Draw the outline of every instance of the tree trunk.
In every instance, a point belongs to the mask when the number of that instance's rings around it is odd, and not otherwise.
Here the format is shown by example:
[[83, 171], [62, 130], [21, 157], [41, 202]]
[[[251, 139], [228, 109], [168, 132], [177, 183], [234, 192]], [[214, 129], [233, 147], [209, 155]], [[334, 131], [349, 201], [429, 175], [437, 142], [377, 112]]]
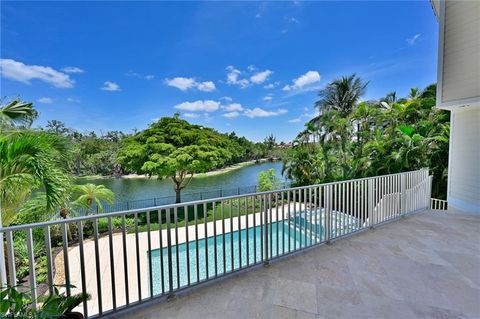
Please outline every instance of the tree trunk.
[[175, 195], [176, 199], [175, 203], [181, 203], [181, 190], [176, 188], [175, 189]]
[[79, 176], [80, 176], [81, 170], [81, 160], [80, 155], [77, 155], [76, 158], [76, 175]]

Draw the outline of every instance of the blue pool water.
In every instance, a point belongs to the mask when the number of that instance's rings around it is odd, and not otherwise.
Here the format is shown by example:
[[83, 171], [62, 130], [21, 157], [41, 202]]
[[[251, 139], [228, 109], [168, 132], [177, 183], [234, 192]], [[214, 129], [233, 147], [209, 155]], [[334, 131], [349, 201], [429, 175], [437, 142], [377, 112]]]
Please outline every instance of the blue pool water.
[[[188, 285], [190, 279], [191, 284], [207, 279], [207, 272], [209, 278], [224, 274], [234, 270], [258, 263], [263, 260], [262, 256], [265, 252], [265, 227], [258, 226], [247, 230], [234, 231], [233, 234], [227, 233], [198, 240], [198, 261], [197, 257], [197, 245], [194, 241], [190, 241], [187, 250], [187, 244], [178, 244], [178, 274], [177, 270], [177, 246], [172, 246], [172, 266], [173, 290]], [[325, 236], [325, 231], [322, 214], [318, 214], [317, 224], [313, 216], [311, 224], [309, 215], [302, 213], [288, 220], [270, 223], [268, 229], [269, 235], [268, 250], [269, 259], [285, 253], [303, 248], [324, 240]], [[168, 290], [169, 286], [168, 265], [169, 260], [167, 248], [151, 250], [153, 291], [154, 295], [160, 294]], [[162, 257], [163, 259], [163, 279], [162, 276]], [[197, 275], [197, 262], [199, 266]], [[350, 222], [356, 223], [351, 218]], [[224, 222], [229, 223], [228, 218]]]

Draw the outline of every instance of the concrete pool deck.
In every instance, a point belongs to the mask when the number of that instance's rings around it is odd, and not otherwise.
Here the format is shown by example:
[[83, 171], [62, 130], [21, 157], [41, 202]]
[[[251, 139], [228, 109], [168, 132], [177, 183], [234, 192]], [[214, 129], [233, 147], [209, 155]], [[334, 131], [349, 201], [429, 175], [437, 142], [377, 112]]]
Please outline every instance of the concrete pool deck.
[[141, 318], [145, 319], [166, 318], [471, 318], [480, 318], [480, 217], [452, 212], [428, 211], [337, 241], [330, 245], [321, 246], [273, 263], [268, 267], [260, 267], [181, 293], [175, 300], [168, 302], [159, 300], [111, 315], [112, 318]]

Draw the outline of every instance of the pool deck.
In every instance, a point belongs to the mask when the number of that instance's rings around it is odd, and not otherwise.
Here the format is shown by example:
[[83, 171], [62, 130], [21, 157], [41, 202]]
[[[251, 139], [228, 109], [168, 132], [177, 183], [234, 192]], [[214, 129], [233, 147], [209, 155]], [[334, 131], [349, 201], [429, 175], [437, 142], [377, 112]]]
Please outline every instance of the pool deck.
[[427, 211], [334, 242], [330, 245], [324, 245], [272, 263], [267, 267], [262, 266], [183, 292], [173, 301], [156, 300], [110, 316], [114, 318], [269, 318], [480, 318], [480, 216], [467, 215], [456, 212]]

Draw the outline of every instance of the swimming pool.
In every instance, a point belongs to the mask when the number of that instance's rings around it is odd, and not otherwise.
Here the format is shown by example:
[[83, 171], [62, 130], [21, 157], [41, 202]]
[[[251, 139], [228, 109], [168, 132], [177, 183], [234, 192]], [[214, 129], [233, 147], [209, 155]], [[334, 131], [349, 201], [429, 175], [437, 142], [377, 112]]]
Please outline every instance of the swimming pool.
[[[265, 251], [265, 225], [242, 230], [231, 233], [227, 233], [198, 240], [198, 261], [197, 257], [197, 245], [196, 241], [189, 241], [188, 250], [185, 243], [178, 245], [178, 259], [176, 246], [172, 246], [172, 277], [173, 289], [179, 288], [202, 281], [209, 278], [262, 262]], [[325, 218], [324, 213], [319, 211], [317, 215], [313, 212], [303, 212], [284, 220], [268, 224], [269, 239], [268, 246], [268, 254], [269, 258], [310, 246], [325, 239]], [[151, 250], [149, 255], [152, 259], [152, 272], [153, 294], [157, 295], [169, 290], [168, 261], [168, 248]], [[340, 230], [347, 226], [350, 230], [358, 224], [356, 218], [350, 216], [341, 218], [335, 213], [333, 219], [333, 229]], [[341, 219], [343, 224], [338, 223]], [[177, 259], [179, 267], [177, 269]], [[225, 222], [229, 222], [228, 218]]]

